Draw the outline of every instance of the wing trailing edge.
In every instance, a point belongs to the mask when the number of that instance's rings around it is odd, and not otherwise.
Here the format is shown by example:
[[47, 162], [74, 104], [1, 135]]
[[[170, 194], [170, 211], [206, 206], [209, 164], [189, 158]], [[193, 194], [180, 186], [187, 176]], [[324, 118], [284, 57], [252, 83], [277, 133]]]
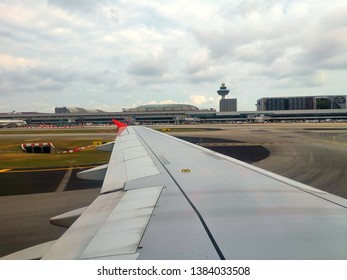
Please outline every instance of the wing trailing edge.
[[57, 240], [53, 240], [48, 242], [33, 246], [13, 253], [5, 256], [0, 259], [4, 260], [36, 260], [41, 259], [46, 252], [53, 246], [56, 241]]
[[97, 150], [109, 152], [112, 152], [115, 142], [116, 141], [113, 141], [99, 146], [98, 145]]
[[161, 193], [163, 188], [162, 186], [156, 186], [151, 188], [117, 192], [101, 195], [86, 209], [80, 217], [50, 249], [43, 255], [42, 259], [118, 259], [137, 259], [139, 244], [145, 231]]
[[80, 216], [87, 208], [88, 207], [83, 207], [81, 208], [67, 212], [51, 218], [50, 221], [51, 224], [67, 228], [71, 226]]
[[109, 164], [104, 164], [106, 165], [103, 165], [93, 168], [83, 171], [77, 173], [77, 178], [81, 179], [92, 180], [103, 181], [105, 177], [108, 165]]

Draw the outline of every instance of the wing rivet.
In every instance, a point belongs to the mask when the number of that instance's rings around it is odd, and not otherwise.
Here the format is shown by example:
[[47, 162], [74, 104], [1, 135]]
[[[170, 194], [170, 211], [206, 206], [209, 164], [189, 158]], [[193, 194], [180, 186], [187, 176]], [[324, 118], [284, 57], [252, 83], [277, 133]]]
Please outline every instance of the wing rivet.
[[182, 169], [181, 172], [184, 173], [190, 173], [190, 169]]

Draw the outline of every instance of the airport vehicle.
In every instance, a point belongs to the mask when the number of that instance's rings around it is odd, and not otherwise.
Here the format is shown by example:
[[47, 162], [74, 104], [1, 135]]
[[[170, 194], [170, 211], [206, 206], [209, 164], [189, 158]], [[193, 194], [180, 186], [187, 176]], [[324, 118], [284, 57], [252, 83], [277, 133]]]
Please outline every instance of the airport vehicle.
[[15, 120], [11, 119], [13, 120], [2, 119], [1, 121], [0, 119], [0, 128], [9, 127], [22, 127], [27, 125], [27, 123], [25, 121], [21, 120]]
[[51, 223], [69, 228], [59, 239], [12, 254], [4, 258], [59, 259], [253, 259], [347, 259], [347, 200], [201, 147], [142, 126], [129, 126], [114, 120], [119, 129], [115, 142], [102, 145], [99, 149], [112, 152], [110, 160], [108, 164], [78, 173], [80, 178], [103, 180], [103, 185], [100, 194], [89, 206], [52, 218]]

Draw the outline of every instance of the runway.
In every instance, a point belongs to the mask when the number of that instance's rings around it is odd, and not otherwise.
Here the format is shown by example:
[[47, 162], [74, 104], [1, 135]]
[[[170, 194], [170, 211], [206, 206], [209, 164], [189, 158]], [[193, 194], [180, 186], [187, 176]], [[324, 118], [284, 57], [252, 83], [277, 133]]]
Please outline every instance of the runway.
[[[175, 132], [169, 133], [206, 147], [253, 164], [257, 166], [338, 195], [347, 198], [347, 124], [296, 124], [258, 124], [236, 125], [209, 125], [219, 130]], [[0, 193], [0, 220], [1, 227], [0, 236], [0, 256], [31, 246], [58, 238], [64, 233], [65, 229], [49, 224], [49, 218], [62, 213], [88, 205], [98, 194], [101, 182], [77, 181], [75, 174], [78, 170], [65, 168], [48, 172], [17, 172], [10, 170], [0, 171], [1, 188]], [[83, 137], [83, 133], [75, 135], [73, 137]], [[111, 133], [104, 136], [110, 138]]]

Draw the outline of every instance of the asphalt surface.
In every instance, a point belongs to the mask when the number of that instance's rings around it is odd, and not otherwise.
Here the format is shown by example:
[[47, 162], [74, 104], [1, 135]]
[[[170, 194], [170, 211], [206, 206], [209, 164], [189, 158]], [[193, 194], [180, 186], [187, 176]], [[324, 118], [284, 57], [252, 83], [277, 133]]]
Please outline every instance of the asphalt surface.
[[2, 188], [0, 188], [0, 196], [4, 196], [28, 194], [44, 193], [86, 189], [95, 188], [101, 188], [102, 182], [91, 180], [82, 180], [77, 178], [76, 174], [81, 171], [89, 168], [87, 166], [83, 168], [79, 167], [75, 168], [66, 167], [41, 169], [38, 168], [34, 169], [19, 169], [7, 171], [0, 174]]
[[[263, 157], [260, 155], [253, 156], [247, 161], [257, 166], [270, 171], [337, 195], [347, 199], [347, 123], [288, 123], [286, 124], [259, 124], [237, 125], [222, 125], [218, 126], [222, 130], [211, 132], [193, 132], [189, 133], [189, 137], [212, 137], [220, 139], [233, 140], [234, 144], [228, 144], [238, 148], [247, 147], [245, 151], [246, 153], [250, 152], [250, 147], [259, 146], [263, 147], [270, 153], [268, 157]], [[181, 133], [175, 133], [174, 136], [185, 136]], [[258, 161], [255, 157], [257, 156], [261, 156]]]
[[58, 192], [32, 194], [28, 195], [16, 195], [0, 197], [0, 222], [1, 226], [0, 237], [0, 257], [16, 251], [32, 246], [59, 238], [67, 229], [49, 224], [50, 218], [63, 213], [89, 205], [99, 193], [100, 189], [87, 189], [85, 190]]
[[[215, 125], [221, 130], [203, 131], [178, 132], [172, 134], [203, 146], [253, 164], [260, 167], [332, 193], [347, 198], [347, 124], [306, 124], [269, 124], [247, 125]], [[88, 205], [93, 201], [100, 191], [101, 182], [78, 180], [75, 175], [79, 170], [71, 170], [67, 168], [62, 170], [27, 172], [8, 172], [0, 173], [0, 257], [21, 249], [59, 238], [66, 229], [49, 224], [49, 218], [62, 213]], [[83, 135], [74, 135], [74, 137], [83, 137]], [[109, 138], [110, 134], [104, 136]], [[28, 135], [23, 135], [26, 139]]]
[[199, 145], [217, 152], [237, 159], [249, 163], [253, 163], [262, 160], [266, 158], [270, 155], [270, 151], [262, 146], [260, 145], [250, 145], [247, 143], [230, 139], [225, 139], [206, 137], [177, 136], [181, 139], [198, 145]]

